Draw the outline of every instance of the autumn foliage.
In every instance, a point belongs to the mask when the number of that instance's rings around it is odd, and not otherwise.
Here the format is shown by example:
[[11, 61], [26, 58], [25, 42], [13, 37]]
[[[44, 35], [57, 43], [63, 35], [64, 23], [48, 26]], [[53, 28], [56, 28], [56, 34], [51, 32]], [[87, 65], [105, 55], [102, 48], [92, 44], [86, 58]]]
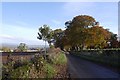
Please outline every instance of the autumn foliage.
[[66, 29], [65, 30], [59, 29], [54, 30], [50, 30], [50, 32], [49, 32], [51, 37], [49, 37], [49, 41], [51, 41], [55, 47], [60, 47], [63, 51], [63, 49], [66, 50], [72, 50], [89, 49], [95, 49], [112, 48], [116, 48], [120, 47], [119, 43], [120, 43], [117, 39], [117, 34], [112, 33], [112, 32], [108, 30], [110, 29], [105, 29], [104, 26], [100, 26], [100, 23], [95, 20], [96, 19], [91, 16], [87, 15], [79, 15], [75, 17], [71, 20], [65, 22]]
[[117, 37], [117, 35], [111, 32], [107, 29], [104, 29], [103, 26], [100, 26], [98, 21], [97, 23], [96, 21], [93, 17], [86, 15], [80, 15], [75, 17], [74, 17], [72, 21], [69, 21], [65, 22], [66, 28], [66, 30], [64, 30], [64, 34], [65, 33], [61, 40], [58, 42], [62, 42], [61, 44], [63, 45], [61, 46], [65, 48], [63, 49], [72, 50], [76, 50], [90, 48], [100, 48], [98, 49], [107, 48], [111, 48], [109, 47], [114, 48], [119, 47]]

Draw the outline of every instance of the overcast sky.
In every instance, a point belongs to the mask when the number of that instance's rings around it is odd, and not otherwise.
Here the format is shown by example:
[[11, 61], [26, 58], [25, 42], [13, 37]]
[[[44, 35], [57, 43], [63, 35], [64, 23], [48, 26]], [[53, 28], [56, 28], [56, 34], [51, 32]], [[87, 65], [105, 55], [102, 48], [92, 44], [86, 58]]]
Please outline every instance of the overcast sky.
[[116, 2], [70, 2], [31, 2], [16, 2], [12, 3], [8, 2], [4, 3], [3, 1], [2, 6], [2, 23], [0, 23], [2, 26], [0, 33], [0, 38], [2, 38], [2, 43], [11, 43], [18, 44], [21, 42], [23, 42], [27, 44], [42, 45], [44, 44], [43, 41], [39, 41], [37, 38], [37, 36], [38, 28], [44, 24], [46, 24], [50, 26], [50, 28], [55, 29], [59, 28], [64, 29], [65, 29], [64, 23], [66, 21], [74, 19], [72, 18], [79, 15], [89, 15], [96, 19], [96, 21], [100, 22], [100, 25], [104, 27], [105, 29], [107, 28], [114, 33], [118, 34], [118, 3]]

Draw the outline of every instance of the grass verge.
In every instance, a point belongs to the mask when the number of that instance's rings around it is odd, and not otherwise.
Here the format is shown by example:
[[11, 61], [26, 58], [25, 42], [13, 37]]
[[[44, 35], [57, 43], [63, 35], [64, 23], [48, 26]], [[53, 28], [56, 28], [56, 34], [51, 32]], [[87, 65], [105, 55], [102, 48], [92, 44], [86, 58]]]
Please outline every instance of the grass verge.
[[75, 52], [71, 54], [73, 54], [73, 55], [81, 57], [81, 58], [89, 60], [95, 62], [108, 65], [116, 68], [120, 67], [119, 59], [114, 57], [108, 56], [94, 55], [86, 55], [82, 54], [79, 52], [80, 53]]

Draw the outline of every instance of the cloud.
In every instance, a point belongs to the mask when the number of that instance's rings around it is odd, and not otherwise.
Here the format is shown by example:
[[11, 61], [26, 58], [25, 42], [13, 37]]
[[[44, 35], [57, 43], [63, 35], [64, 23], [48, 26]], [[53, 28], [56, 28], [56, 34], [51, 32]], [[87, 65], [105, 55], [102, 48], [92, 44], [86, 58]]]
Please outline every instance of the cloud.
[[[86, 15], [89, 13], [90, 14], [94, 13], [92, 11], [92, 7], [94, 10], [95, 5], [96, 6], [94, 2], [68, 2], [64, 4], [62, 8], [63, 8], [64, 11], [63, 12], [64, 15], [71, 16], [75, 16], [81, 14], [85, 14], [83, 15], [87, 14]], [[90, 12], [90, 10], [91, 10], [91, 11]]]
[[[75, 16], [80, 14], [83, 15], [81, 14], [88, 15], [95, 15], [99, 17], [100, 19], [100, 15], [103, 19], [103, 17], [106, 18], [112, 17], [113, 15], [117, 15], [118, 8], [117, 10], [118, 7], [117, 6], [118, 3], [114, 3], [110, 2], [112, 3], [108, 2], [110, 3], [100, 2], [68, 2], [64, 4], [63, 7], [63, 11], [64, 9], [63, 14], [69, 16], [70, 15], [71, 16]], [[113, 6], [110, 6], [111, 5]]]
[[113, 31], [111, 32], [117, 33], [118, 27], [117, 29], [118, 24], [117, 26], [118, 22], [118, 16], [114, 16], [114, 15], [118, 15], [118, 3], [108, 2], [110, 3], [102, 2], [68, 2], [64, 4], [62, 8], [63, 9], [62, 13], [64, 16], [71, 17], [70, 19], [72, 20], [73, 17], [80, 15], [89, 15], [96, 19], [96, 21], [98, 21], [101, 23], [99, 24], [105, 27], [105, 28], [109, 28], [109, 29]]
[[4, 35], [0, 35], [1, 43], [14, 43], [15, 44], [24, 43], [32, 45], [44, 45], [44, 42], [40, 40], [36, 40], [25, 38], [12, 36], [3, 34]]
[[20, 21], [19, 21], [14, 22], [18, 25], [24, 26], [28, 26], [28, 24], [24, 22]]
[[36, 28], [32, 28], [26, 27], [15, 25], [3, 24], [2, 29], [2, 34], [10, 35], [16, 37], [28, 38], [29, 36], [29, 38], [33, 37], [34, 34], [35, 36], [35, 31], [37, 34], [37, 32]]
[[6, 42], [4, 43], [9, 43], [7, 42], [12, 43], [17, 43], [24, 42], [30, 44], [38, 44], [43, 45], [44, 44], [43, 41], [38, 40], [37, 37], [37, 31], [38, 31], [37, 27], [35, 28], [24, 27], [16, 25], [3, 24], [2, 27], [2, 31], [0, 35], [0, 37], [3, 43]]
[[7, 35], [5, 34], [1, 35], [0, 33], [0, 38], [9, 39], [14, 39], [13, 36]]
[[61, 24], [61, 22], [57, 20], [53, 20], [51, 21], [55, 24], [59, 24], [57, 25]]
[[15, 40], [18, 41], [16, 40], [21, 41], [30, 40], [22, 37], [17, 37], [5, 34], [1, 34], [3, 35], [0, 35], [0, 38], [3, 39], [11, 40]]

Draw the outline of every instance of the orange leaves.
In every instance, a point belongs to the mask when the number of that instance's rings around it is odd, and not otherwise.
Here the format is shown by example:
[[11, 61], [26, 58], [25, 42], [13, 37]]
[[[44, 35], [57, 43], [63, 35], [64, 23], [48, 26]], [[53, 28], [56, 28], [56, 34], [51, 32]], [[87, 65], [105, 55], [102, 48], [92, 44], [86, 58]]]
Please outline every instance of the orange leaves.
[[68, 27], [65, 31], [65, 35], [67, 36], [68, 40], [67, 39], [65, 41], [63, 40], [65, 43], [66, 45], [67, 40], [68, 42], [67, 46], [68, 44], [71, 45], [72, 47], [74, 46], [78, 46], [78, 45], [90, 47], [90, 46], [94, 46], [95, 49], [96, 46], [101, 48], [105, 47], [107, 43], [111, 36], [111, 32], [107, 29], [105, 29], [101, 26], [99, 26], [99, 22], [96, 22], [94, 18], [88, 15], [81, 15], [74, 17], [72, 21], [70, 21], [69, 28]]

